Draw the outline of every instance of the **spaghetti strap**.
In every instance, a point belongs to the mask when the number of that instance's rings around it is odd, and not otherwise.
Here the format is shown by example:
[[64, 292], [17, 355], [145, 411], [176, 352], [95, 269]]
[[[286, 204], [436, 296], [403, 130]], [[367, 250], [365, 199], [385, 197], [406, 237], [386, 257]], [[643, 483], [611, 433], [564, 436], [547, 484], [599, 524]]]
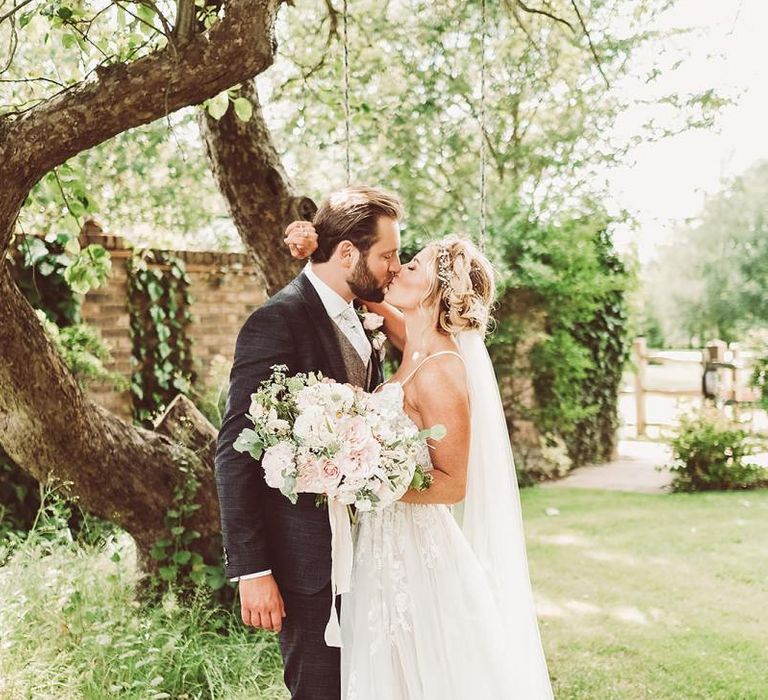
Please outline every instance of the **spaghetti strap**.
[[430, 360], [442, 355], [453, 355], [457, 357], [464, 362], [463, 357], [458, 353], [454, 351], [441, 351], [427, 357], [418, 364], [405, 379], [405, 380], [400, 383], [403, 388], [407, 382], [413, 377], [422, 366]]

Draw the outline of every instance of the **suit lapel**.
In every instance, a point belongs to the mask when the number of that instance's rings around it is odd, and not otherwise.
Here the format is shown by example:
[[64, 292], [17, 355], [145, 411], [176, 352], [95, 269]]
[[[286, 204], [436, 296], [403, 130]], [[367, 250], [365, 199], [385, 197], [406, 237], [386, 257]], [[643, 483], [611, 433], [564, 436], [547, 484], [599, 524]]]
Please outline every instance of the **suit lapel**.
[[348, 376], [344, 363], [341, 349], [333, 327], [333, 322], [329, 317], [316, 291], [306, 276], [302, 273], [296, 277], [292, 283], [299, 292], [308, 308], [308, 315], [316, 335], [325, 355], [331, 378], [342, 383], [348, 382]]

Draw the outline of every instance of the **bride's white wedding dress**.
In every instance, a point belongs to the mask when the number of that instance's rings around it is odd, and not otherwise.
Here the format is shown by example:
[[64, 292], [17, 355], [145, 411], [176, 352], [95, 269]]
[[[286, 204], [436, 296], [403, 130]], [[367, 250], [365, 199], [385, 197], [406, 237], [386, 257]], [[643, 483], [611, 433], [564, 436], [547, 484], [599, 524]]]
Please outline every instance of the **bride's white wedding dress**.
[[[383, 511], [361, 513], [354, 534], [354, 562], [350, 591], [342, 596], [342, 700], [544, 700], [553, 697], [539, 638], [530, 586], [514, 471], [503, 412], [489, 420], [487, 401], [496, 413], [501, 407], [492, 367], [480, 335], [457, 337], [467, 369], [472, 411], [472, 433], [467, 490], [462, 527], [449, 506], [396, 503]], [[504, 444], [481, 444], [489, 438], [500, 439], [498, 420], [502, 420]], [[432, 469], [426, 446], [420, 460], [425, 468]], [[399, 385], [401, 391], [420, 366]], [[476, 371], [484, 375], [479, 383], [471, 377]], [[482, 464], [490, 457], [496, 466]], [[513, 512], [493, 513], [499, 507]]]

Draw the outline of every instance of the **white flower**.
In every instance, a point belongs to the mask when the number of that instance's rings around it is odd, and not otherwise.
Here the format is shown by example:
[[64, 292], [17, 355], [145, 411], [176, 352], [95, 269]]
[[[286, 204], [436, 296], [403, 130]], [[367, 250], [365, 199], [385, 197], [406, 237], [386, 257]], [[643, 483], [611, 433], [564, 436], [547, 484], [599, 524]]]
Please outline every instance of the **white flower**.
[[382, 333], [377, 333], [372, 336], [371, 341], [372, 346], [376, 351], [380, 352], [384, 349], [386, 341], [386, 336]]
[[319, 383], [303, 388], [296, 397], [297, 407], [301, 413], [310, 407], [318, 406], [333, 414], [349, 410], [354, 405], [354, 390], [345, 384], [329, 381]]
[[363, 315], [363, 326], [366, 330], [371, 331], [375, 331], [382, 327], [384, 323], [384, 318], [377, 314], [370, 312], [364, 312]]
[[262, 418], [266, 412], [262, 404], [258, 401], [257, 394], [252, 394], [249, 410], [250, 415], [256, 418]]
[[337, 441], [332, 429], [329, 417], [320, 405], [310, 405], [299, 414], [294, 423], [293, 434], [306, 447], [310, 449], [321, 450], [327, 449]]
[[267, 430], [273, 433], [278, 434], [287, 432], [290, 428], [290, 425], [287, 420], [279, 419], [276, 409], [271, 408], [268, 413], [266, 426]]
[[285, 480], [284, 472], [289, 474], [295, 470], [295, 452], [294, 447], [290, 442], [282, 441], [277, 444], [267, 449], [264, 454], [262, 462], [262, 466], [264, 470], [266, 483], [273, 488], [281, 488]]

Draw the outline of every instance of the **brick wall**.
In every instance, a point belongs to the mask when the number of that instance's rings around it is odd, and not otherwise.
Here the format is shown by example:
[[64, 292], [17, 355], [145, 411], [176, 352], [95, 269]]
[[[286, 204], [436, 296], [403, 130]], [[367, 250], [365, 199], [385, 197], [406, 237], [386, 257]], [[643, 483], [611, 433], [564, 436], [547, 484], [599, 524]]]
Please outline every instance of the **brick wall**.
[[[188, 330], [193, 346], [192, 350], [198, 379], [203, 383], [213, 383], [228, 373], [234, 352], [234, 346], [238, 331], [250, 313], [266, 300], [265, 290], [247, 254], [186, 251], [172, 251], [173, 255], [183, 260], [191, 281], [189, 289], [193, 302], [190, 310], [194, 318]], [[109, 369], [129, 378], [133, 368], [132, 352], [127, 301], [127, 263], [133, 251], [123, 238], [98, 232], [92, 228], [81, 235], [81, 245], [99, 244], [109, 251], [112, 261], [112, 275], [102, 287], [87, 294], [82, 305], [83, 321], [98, 329], [111, 350], [112, 358]], [[129, 391], [117, 392], [109, 385], [93, 383], [88, 392], [98, 403], [128, 420], [131, 416], [131, 399]]]

